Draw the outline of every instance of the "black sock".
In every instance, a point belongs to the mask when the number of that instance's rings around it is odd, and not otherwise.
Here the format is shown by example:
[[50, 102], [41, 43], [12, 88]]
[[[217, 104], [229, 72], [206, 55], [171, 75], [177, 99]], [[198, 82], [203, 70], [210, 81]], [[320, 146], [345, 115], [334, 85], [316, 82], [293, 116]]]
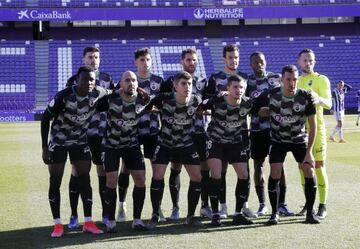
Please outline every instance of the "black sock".
[[60, 188], [62, 177], [60, 176], [50, 176], [50, 183], [48, 195], [50, 207], [51, 207], [51, 211], [53, 216], [53, 219], [57, 219], [60, 218]]
[[272, 209], [272, 213], [275, 214], [278, 212], [278, 208], [279, 190], [279, 185], [280, 179], [274, 179], [270, 177], [269, 176], [268, 185], [268, 190], [269, 198], [271, 205]]
[[169, 187], [171, 196], [172, 204], [173, 202], [173, 207], [177, 207], [178, 209], [180, 186], [180, 175], [181, 171], [179, 170], [177, 170], [171, 169], [170, 173], [169, 182]]
[[249, 186], [248, 179], [239, 179], [238, 178], [235, 192], [236, 202], [236, 212], [241, 212], [241, 210], [244, 204], [247, 200], [249, 192]]
[[81, 197], [83, 203], [84, 217], [91, 217], [92, 215], [92, 190], [90, 182], [90, 177], [89, 173], [88, 173], [78, 176], [78, 182], [79, 190]]
[[222, 172], [221, 175], [221, 184], [219, 198], [220, 203], [226, 203], [226, 173], [228, 172]]
[[209, 206], [209, 201], [208, 203], [209, 196], [209, 192], [208, 188], [209, 184], [209, 170], [201, 170], [202, 179], [201, 182], [201, 192], [202, 208], [205, 207]]
[[99, 193], [101, 201], [102, 209], [102, 217], [105, 217], [106, 215], [105, 193], [106, 183], [106, 176], [98, 176], [99, 189]]
[[188, 212], [187, 217], [193, 216], [200, 197], [201, 191], [201, 182], [198, 182], [190, 181], [188, 191], [187, 197], [188, 201]]
[[145, 187], [138, 187], [134, 186], [133, 193], [132, 192], [133, 200], [133, 219], [140, 219], [143, 208], [145, 197], [146, 190]]
[[109, 217], [108, 217], [110, 221], [111, 221], [115, 220], [116, 202], [117, 197], [116, 192], [116, 188], [112, 189], [107, 187], [105, 189], [106, 202], [107, 206], [106, 211], [107, 209], [106, 213], [107, 213]]
[[219, 211], [219, 196], [221, 184], [221, 179], [214, 179], [210, 177], [209, 184], [210, 182], [209, 189], [209, 193], [211, 206], [213, 213], [218, 213]]
[[155, 214], [159, 215], [159, 209], [163, 194], [164, 190], [164, 179], [160, 180], [158, 180], [152, 179], [152, 180], [150, 188], [150, 193], [153, 211], [153, 214]]
[[286, 185], [284, 185], [280, 184], [279, 187], [279, 205], [281, 204], [285, 204], [286, 190], [287, 189]]
[[259, 186], [255, 186], [256, 191], [260, 205], [261, 204], [265, 203], [265, 195], [264, 186], [258, 185]]
[[317, 187], [316, 182], [314, 178], [306, 178], [305, 176], [305, 194], [306, 202], [307, 214], [311, 214], [312, 212], [316, 196]]
[[74, 216], [78, 217], [77, 209], [79, 197], [78, 184], [78, 177], [71, 175], [69, 183], [69, 198], [71, 210], [71, 215]]
[[121, 173], [120, 172], [118, 179], [118, 184], [119, 198], [119, 202], [124, 202], [126, 199], [127, 192], [129, 184], [129, 174]]

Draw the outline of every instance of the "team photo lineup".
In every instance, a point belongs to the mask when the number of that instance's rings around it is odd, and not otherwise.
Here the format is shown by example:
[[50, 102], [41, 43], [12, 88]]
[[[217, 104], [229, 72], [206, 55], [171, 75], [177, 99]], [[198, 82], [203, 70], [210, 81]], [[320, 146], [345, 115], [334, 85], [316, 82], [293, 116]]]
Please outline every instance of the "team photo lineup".
[[[187, 210], [181, 210], [185, 219], [184, 224], [191, 227], [214, 226], [224, 226], [221, 221], [232, 215], [232, 224], [242, 226], [251, 225], [259, 217], [270, 214], [264, 225], [277, 225], [281, 221], [279, 216], [304, 216], [304, 223], [317, 224], [327, 216], [328, 181], [326, 171], [327, 138], [323, 110], [331, 110], [333, 97], [338, 103], [333, 115], [339, 116], [338, 123], [329, 139], [334, 140], [335, 130], [339, 132], [340, 140], [346, 143], [341, 130], [341, 115], [344, 98], [332, 95], [329, 79], [315, 71], [316, 55], [312, 48], [299, 48], [296, 65], [284, 65], [280, 73], [267, 71], [266, 55], [258, 50], [249, 55], [249, 63], [253, 72], [251, 76], [239, 71], [239, 48], [235, 43], [223, 46], [224, 69], [214, 73], [208, 78], [196, 74], [198, 59], [196, 48], [183, 49], [179, 61], [183, 70], [166, 79], [151, 73], [152, 52], [147, 46], [134, 51], [134, 63], [137, 72], [125, 71], [117, 83], [113, 76], [101, 70], [101, 52], [99, 47], [85, 47], [82, 56], [83, 65], [79, 68], [77, 74], [68, 79], [66, 87], [55, 95], [44, 112], [41, 121], [42, 160], [49, 168], [49, 202], [55, 226], [50, 237], [63, 237], [65, 224], [69, 229], [78, 228], [82, 220], [77, 211], [80, 197], [83, 204], [84, 215], [82, 229], [86, 234], [117, 233], [117, 222], [128, 221], [126, 202], [130, 176], [134, 183], [132, 194], [133, 210], [131, 229], [143, 231], [155, 229], [159, 222], [181, 219], [179, 204], [180, 176], [183, 166], [190, 180], [187, 192]], [[283, 162], [290, 151], [297, 164], [304, 196], [302, 210], [293, 210], [286, 204], [287, 180]], [[102, 211], [102, 222], [107, 229], [101, 230], [92, 219], [92, 191], [89, 172], [92, 164], [96, 165], [99, 192]], [[69, 184], [69, 203], [61, 203], [72, 210], [68, 224], [60, 214], [60, 187], [68, 154], [72, 166]], [[165, 186], [168, 181], [172, 205], [171, 216], [165, 217], [161, 207]], [[233, 166], [237, 179], [235, 190], [226, 187], [226, 177], [229, 163]], [[151, 217], [142, 217], [146, 191], [150, 192], [152, 211]], [[145, 175], [145, 159], [150, 161], [152, 174], [150, 187], [146, 190]], [[249, 207], [248, 199], [250, 190], [255, 185], [258, 207]], [[228, 210], [226, 191], [235, 192], [235, 210]], [[265, 175], [264, 167], [270, 163], [270, 175]], [[345, 84], [340, 82], [338, 92], [342, 93]], [[170, 171], [169, 179], [164, 179], [167, 167]], [[318, 206], [314, 205], [317, 194], [319, 198]], [[271, 206], [265, 205], [267, 197]], [[200, 213], [194, 213], [198, 205]]]

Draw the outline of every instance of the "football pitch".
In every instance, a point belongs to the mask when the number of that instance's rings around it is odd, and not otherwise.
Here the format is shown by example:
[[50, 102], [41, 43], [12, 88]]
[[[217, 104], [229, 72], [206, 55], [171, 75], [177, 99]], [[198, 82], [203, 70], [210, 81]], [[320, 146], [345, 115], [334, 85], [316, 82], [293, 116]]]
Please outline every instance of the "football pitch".
[[[82, 233], [81, 228], [71, 231], [64, 226], [65, 232], [62, 238], [50, 238], [53, 223], [47, 196], [49, 176], [47, 168], [41, 159], [40, 122], [18, 123], [0, 123], [0, 248], [128, 248], [270, 248], [360, 248], [360, 180], [360, 127], [355, 126], [356, 115], [347, 115], [344, 128], [346, 144], [328, 142], [328, 158], [327, 165], [330, 187], [327, 207], [329, 216], [319, 225], [303, 224], [304, 217], [283, 217], [277, 226], [265, 226], [269, 216], [254, 219], [254, 224], [249, 226], [234, 226], [231, 222], [231, 216], [223, 222], [223, 226], [215, 228], [208, 226], [209, 220], [203, 219], [205, 226], [201, 228], [193, 228], [183, 225], [184, 218], [175, 222], [168, 221], [161, 223], [153, 231], [139, 232], [131, 229], [131, 221], [118, 224], [119, 232], [114, 234], [91, 235]], [[301, 188], [299, 173], [292, 155], [288, 154], [286, 162], [286, 171], [288, 179], [286, 202], [293, 211], [299, 211], [304, 202], [304, 195]], [[61, 215], [63, 224], [67, 225], [70, 214], [68, 195], [68, 185], [70, 174], [70, 166], [68, 162], [61, 187]], [[227, 201], [230, 215], [235, 211], [235, 199], [234, 195], [236, 179], [233, 169], [229, 165], [227, 177]], [[98, 192], [98, 182], [95, 168], [91, 170], [94, 203], [93, 208], [93, 219], [98, 222], [101, 218], [101, 207]], [[181, 217], [185, 216], [187, 208], [186, 198], [188, 183], [188, 178], [184, 169], [181, 175], [181, 188], [180, 205]], [[151, 207], [149, 186], [151, 177], [151, 167], [147, 161], [147, 192], [142, 218], [147, 221], [151, 216]], [[166, 177], [162, 208], [166, 216], [170, 216], [171, 202], [168, 187], [168, 168]], [[252, 178], [251, 181], [251, 191], [248, 204], [252, 210], [257, 211], [258, 203]], [[132, 218], [132, 182], [127, 196], [128, 217]], [[326, 116], [328, 134], [332, 130], [335, 124], [333, 116]], [[82, 204], [79, 200], [79, 217], [82, 222]], [[266, 165], [266, 179], [270, 167]], [[253, 165], [250, 161], [251, 175], [253, 172]], [[270, 206], [266, 193], [267, 205]], [[99, 223], [99, 228], [106, 228]], [[196, 214], [200, 213], [197, 207]], [[315, 206], [319, 205], [317, 199]]]

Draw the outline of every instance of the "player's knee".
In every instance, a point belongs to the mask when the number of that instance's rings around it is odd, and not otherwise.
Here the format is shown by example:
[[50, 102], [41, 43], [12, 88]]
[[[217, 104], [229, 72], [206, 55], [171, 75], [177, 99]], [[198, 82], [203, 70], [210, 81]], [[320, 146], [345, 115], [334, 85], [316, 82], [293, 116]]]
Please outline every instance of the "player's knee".
[[117, 172], [113, 173], [107, 173], [106, 176], [106, 186], [113, 189], [117, 187], [118, 183], [117, 174]]

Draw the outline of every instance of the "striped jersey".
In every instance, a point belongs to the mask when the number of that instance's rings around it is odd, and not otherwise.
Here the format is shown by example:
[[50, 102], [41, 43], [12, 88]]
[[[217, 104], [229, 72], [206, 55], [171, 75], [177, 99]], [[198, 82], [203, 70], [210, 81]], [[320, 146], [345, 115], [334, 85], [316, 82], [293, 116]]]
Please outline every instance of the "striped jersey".
[[[264, 91], [268, 89], [277, 88], [275, 87], [280, 87], [280, 74], [270, 72], [266, 72], [264, 77], [260, 78], [259, 78], [254, 75], [250, 75], [248, 81], [246, 92], [246, 96], [250, 97], [252, 99], [256, 98]], [[269, 118], [264, 117], [260, 117], [256, 114], [252, 114], [254, 115], [251, 115], [251, 132], [254, 132], [266, 130], [270, 129]]]
[[226, 99], [227, 95], [219, 97], [220, 96], [215, 96], [209, 99], [203, 101], [201, 105], [203, 109], [211, 109], [211, 121], [207, 130], [207, 134], [211, 141], [218, 143], [225, 144], [236, 144], [242, 142], [242, 138], [244, 123], [248, 122], [247, 121], [247, 115], [249, 114], [252, 107], [252, 102], [249, 97], [244, 96], [241, 98], [241, 102], [237, 105], [232, 105], [228, 104]]
[[254, 101], [254, 107], [252, 112], [257, 113], [261, 106], [269, 106], [270, 116], [269, 120], [270, 124], [270, 129], [271, 141], [279, 143], [285, 143], [302, 144], [308, 142], [308, 135], [305, 128], [306, 124], [306, 117], [316, 114], [316, 107], [311, 97], [311, 93], [300, 89], [297, 90], [296, 94], [292, 97], [283, 96], [281, 87], [276, 88], [265, 91]]
[[[104, 135], [106, 128], [106, 117], [105, 113], [95, 112], [92, 117], [89, 125], [88, 132], [87, 132], [89, 136], [98, 136], [102, 137]], [[103, 72], [97, 71], [96, 74], [96, 85], [100, 86], [106, 89], [114, 89], [114, 83], [112, 77], [108, 74]], [[72, 86], [77, 84], [77, 75], [73, 75], [73, 76], [69, 78], [67, 82], [66, 87]]]
[[345, 101], [345, 92], [346, 91], [335, 88], [332, 92], [332, 107], [335, 112], [340, 112], [345, 110], [344, 99]]
[[191, 132], [193, 128], [193, 119], [198, 107], [201, 102], [200, 96], [192, 94], [187, 103], [183, 104], [176, 101], [176, 93], [159, 93], [151, 102], [160, 110], [161, 124], [161, 128], [159, 138], [159, 143], [163, 146], [170, 148], [182, 147], [186, 147], [192, 145], [193, 143], [191, 136]]
[[358, 103], [358, 112], [360, 112], [360, 90], [358, 90], [356, 95]]
[[[139, 125], [138, 130], [139, 128], [139, 135], [142, 136], [150, 136], [157, 135], [159, 131], [159, 114], [155, 113], [153, 113], [145, 112], [140, 118]], [[152, 74], [151, 74], [149, 78], [142, 78], [138, 76], [138, 81], [139, 87], [143, 89], [150, 95], [154, 95], [158, 94], [160, 90], [160, 86], [162, 85], [164, 81], [162, 77]]]
[[138, 128], [140, 119], [142, 116], [146, 106], [149, 102], [145, 102], [138, 94], [132, 101], [128, 101], [122, 98], [117, 89], [101, 103], [105, 102], [105, 107], [100, 107], [107, 109], [107, 130], [104, 141], [105, 147], [110, 148], [117, 149], [127, 147], [133, 147], [139, 145], [138, 138]]
[[71, 86], [57, 93], [52, 101], [48, 104], [47, 110], [51, 115], [55, 117], [54, 121], [52, 123], [50, 135], [50, 141], [49, 146], [63, 146], [68, 147], [87, 144], [87, 131], [92, 117], [96, 111], [98, 100], [106, 95], [110, 94], [110, 91], [98, 86], [91, 92], [89, 92], [87, 96], [79, 96], [76, 91], [77, 86]]
[[[192, 132], [196, 134], [202, 134], [206, 132], [206, 128], [208, 125], [208, 117], [203, 115], [197, 112], [194, 116], [194, 124]], [[203, 96], [204, 90], [207, 85], [207, 79], [204, 77], [193, 76], [192, 89], [192, 93], [201, 97]], [[175, 77], [171, 76], [165, 82], [162, 88], [162, 92], [172, 92], [173, 90], [174, 82], [174, 78]]]

